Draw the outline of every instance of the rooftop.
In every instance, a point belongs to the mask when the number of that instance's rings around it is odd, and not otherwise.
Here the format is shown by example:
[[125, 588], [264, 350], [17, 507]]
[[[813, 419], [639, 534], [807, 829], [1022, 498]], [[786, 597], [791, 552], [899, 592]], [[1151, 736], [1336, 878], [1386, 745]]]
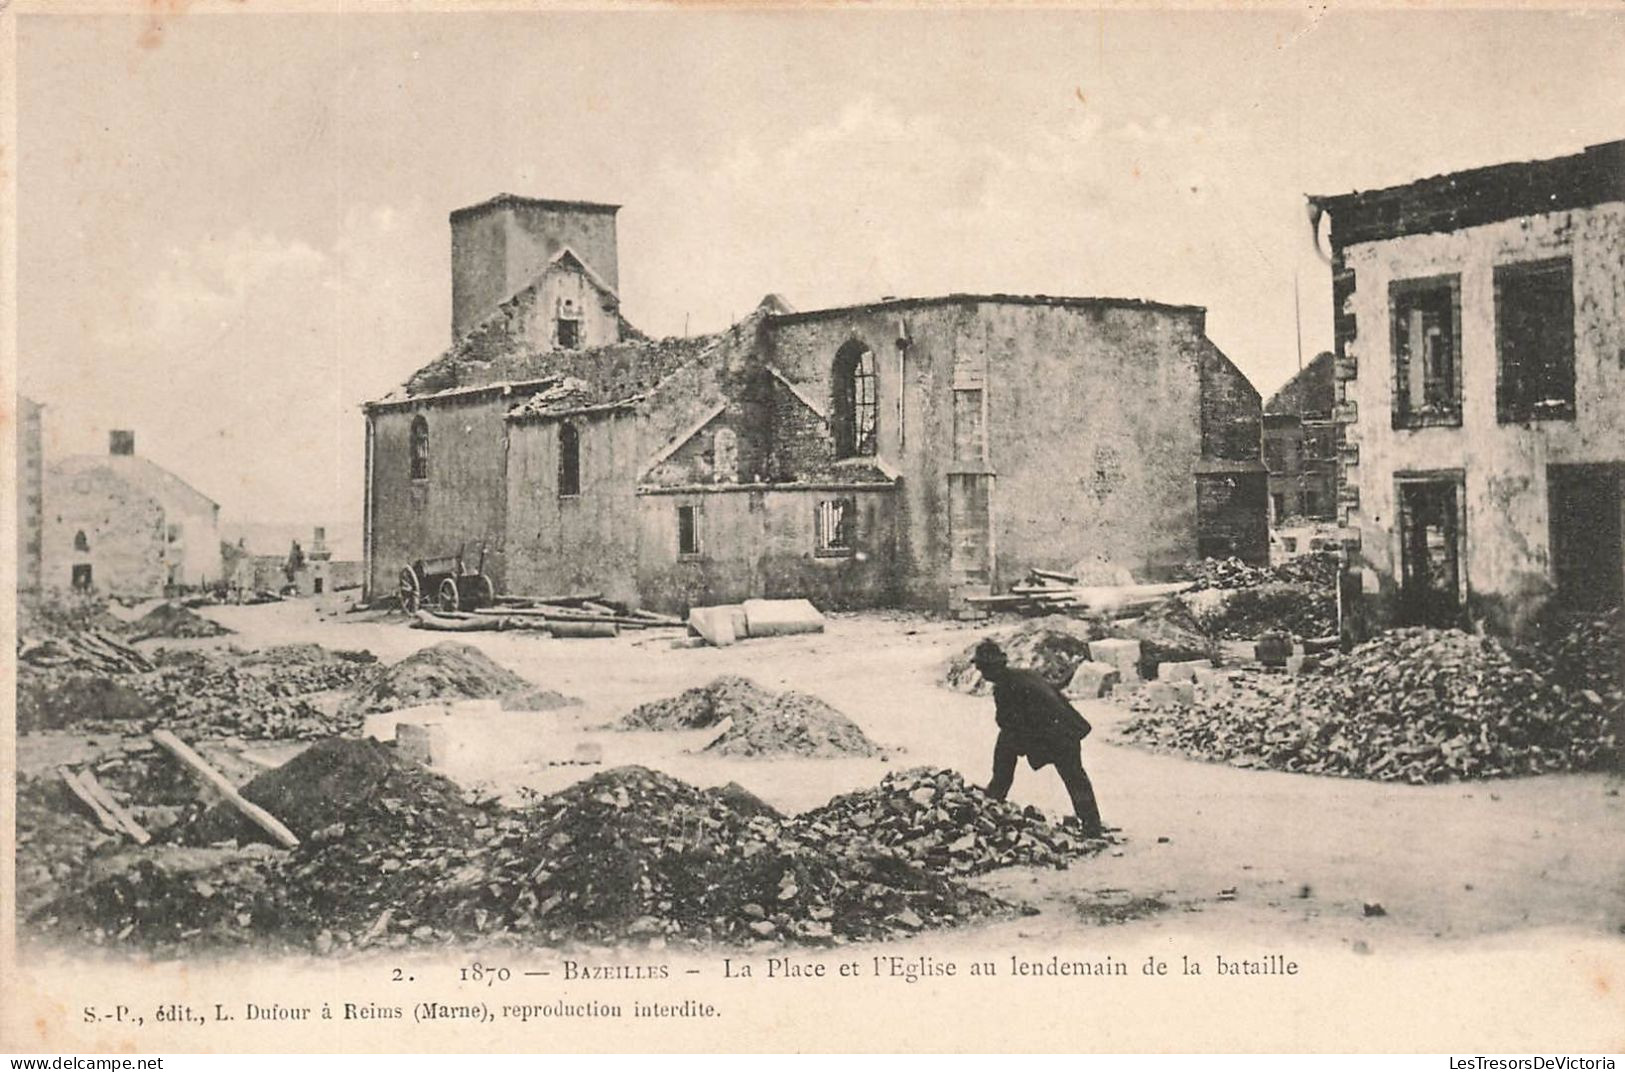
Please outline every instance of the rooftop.
[[1206, 314], [1205, 306], [1163, 303], [1150, 300], [1108, 297], [953, 293], [947, 295], [924, 297], [884, 298], [877, 301], [808, 311], [777, 314], [770, 316], [773, 323], [794, 323], [852, 314], [943, 305], [995, 304], [1052, 306], [1082, 308], [1139, 310], [1179, 314]]
[[536, 198], [506, 193], [500, 193], [484, 201], [453, 210], [449, 215], [452, 220], [504, 207], [528, 207], [556, 211], [570, 211], [614, 214], [619, 211], [620, 205], [579, 200]]
[[1431, 176], [1400, 185], [1336, 195], [1309, 195], [1310, 204], [1331, 214], [1333, 247], [1414, 234], [1457, 230], [1504, 220], [1625, 200], [1625, 139], [1586, 147], [1581, 153], [1541, 160], [1505, 163]]

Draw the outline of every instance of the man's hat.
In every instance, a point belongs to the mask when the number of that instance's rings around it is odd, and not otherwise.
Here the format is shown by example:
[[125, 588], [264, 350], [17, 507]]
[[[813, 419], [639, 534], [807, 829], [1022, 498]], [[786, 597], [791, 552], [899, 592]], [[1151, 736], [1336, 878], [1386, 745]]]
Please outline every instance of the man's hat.
[[985, 638], [976, 647], [973, 654], [973, 663], [980, 666], [1004, 666], [1008, 664], [1008, 659], [1005, 653], [998, 643], [990, 638]]

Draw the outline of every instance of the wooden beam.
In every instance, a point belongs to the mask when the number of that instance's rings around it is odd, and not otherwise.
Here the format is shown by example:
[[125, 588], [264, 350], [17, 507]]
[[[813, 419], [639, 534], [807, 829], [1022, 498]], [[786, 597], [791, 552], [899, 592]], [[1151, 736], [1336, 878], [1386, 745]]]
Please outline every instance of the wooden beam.
[[297, 848], [300, 840], [285, 826], [267, 811], [243, 797], [234, 785], [196, 752], [168, 730], [155, 730], [152, 735], [153, 741], [172, 754], [206, 784], [215, 790], [238, 811], [285, 848]]
[[64, 766], [59, 768], [59, 774], [63, 782], [77, 799], [88, 809], [106, 831], [116, 834], [121, 833], [122, 829], [114, 818], [101, 804], [70, 768]]
[[78, 776], [80, 782], [96, 801], [108, 812], [123, 831], [140, 846], [151, 842], [151, 837], [113, 797], [90, 770], [82, 770]]

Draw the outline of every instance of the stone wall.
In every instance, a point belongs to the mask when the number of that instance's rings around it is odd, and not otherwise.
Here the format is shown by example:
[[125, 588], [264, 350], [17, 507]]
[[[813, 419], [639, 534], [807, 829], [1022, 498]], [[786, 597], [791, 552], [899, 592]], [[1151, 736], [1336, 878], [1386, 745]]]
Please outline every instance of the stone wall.
[[[46, 474], [42, 553], [42, 588], [47, 591], [70, 591], [75, 566], [89, 565], [93, 589], [100, 594], [123, 597], [150, 597], [162, 595], [167, 581], [165, 512], [156, 499], [101, 467], [69, 473], [49, 469]], [[88, 549], [76, 549], [76, 536], [83, 532]]]

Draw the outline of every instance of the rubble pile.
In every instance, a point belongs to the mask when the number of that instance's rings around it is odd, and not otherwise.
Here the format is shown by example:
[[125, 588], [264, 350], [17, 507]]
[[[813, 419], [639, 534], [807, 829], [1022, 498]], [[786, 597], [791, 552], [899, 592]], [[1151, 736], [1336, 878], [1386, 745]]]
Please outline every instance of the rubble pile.
[[344, 711], [358, 719], [366, 714], [392, 711], [427, 703], [473, 699], [500, 699], [505, 710], [552, 710], [580, 702], [555, 691], [536, 688], [512, 672], [494, 662], [479, 649], [463, 642], [445, 641], [418, 651], [377, 674], [376, 678], [344, 705]]
[[138, 673], [151, 670], [154, 664], [140, 651], [122, 642], [117, 636], [102, 630], [87, 630], [34, 639], [19, 640], [18, 651], [19, 663], [35, 668], [112, 674]]
[[1156, 669], [1162, 662], [1181, 662], [1214, 658], [1217, 653], [1216, 641], [1199, 622], [1187, 605], [1176, 597], [1164, 600], [1150, 608], [1139, 618], [1115, 622], [1110, 633], [1113, 637], [1140, 641], [1141, 655], [1138, 669], [1142, 677], [1149, 679], [1156, 676]]
[[1236, 557], [1203, 559], [1181, 565], [1176, 572], [1179, 578], [1192, 582], [1193, 590], [1221, 589], [1238, 590], [1269, 584], [1300, 584], [1330, 589], [1335, 587], [1339, 569], [1338, 555], [1334, 552], [1320, 551], [1293, 557], [1276, 566], [1262, 567], [1252, 566]]
[[233, 736], [251, 739], [314, 739], [357, 730], [362, 720], [358, 713], [337, 713], [310, 700], [313, 694], [350, 687], [370, 680], [376, 672], [373, 655], [365, 652], [331, 652], [314, 645], [295, 645], [245, 653], [235, 648], [161, 652], [148, 672], [114, 677], [31, 670], [20, 677], [18, 693], [19, 731], [67, 728], [143, 733], [162, 726], [187, 738]]
[[1299, 637], [1322, 637], [1338, 633], [1335, 588], [1272, 581], [1229, 592], [1211, 615], [1200, 619], [1204, 630], [1218, 639], [1251, 640], [1270, 632], [1283, 631]]
[[24, 917], [65, 889], [77, 884], [92, 854], [119, 841], [72, 803], [69, 793], [58, 778], [19, 776], [16, 792], [16, 859], [15, 882], [17, 912]]
[[608, 770], [500, 821], [475, 866], [455, 874], [434, 895], [449, 914], [480, 934], [502, 933], [549, 942], [635, 938], [734, 943], [759, 939], [822, 943], [893, 936], [995, 914], [1007, 909], [994, 898], [889, 858], [840, 858], [789, 837], [778, 817], [757, 807], [741, 810], [727, 792], [697, 789], [664, 774], [636, 766]]
[[1387, 632], [1341, 656], [1329, 656], [1320, 671], [1297, 676], [1246, 674], [1235, 685], [1198, 686], [1195, 706], [1157, 706], [1150, 695], [1136, 695], [1130, 705], [1135, 714], [1121, 729], [1128, 739], [1198, 757], [1283, 770], [1414, 783], [1522, 775], [1593, 767], [1610, 753], [1615, 740], [1607, 716], [1599, 709], [1576, 706], [1538, 672], [1519, 665], [1498, 641], [1457, 631], [1413, 628]]
[[[1109, 631], [1102, 623], [1059, 615], [1051, 615], [1025, 623], [1017, 629], [993, 634], [993, 638], [1000, 644], [1013, 667], [1035, 670], [1059, 688], [1065, 688], [1079, 664], [1087, 660], [1089, 641], [1104, 638]], [[944, 682], [952, 689], [977, 695], [987, 695], [992, 689], [972, 662], [976, 645], [972, 644], [952, 659], [945, 673]]]
[[817, 697], [793, 691], [779, 693], [762, 688], [749, 679], [731, 674], [672, 697], [639, 706], [614, 725], [619, 730], [682, 730], [715, 727], [727, 722], [728, 727], [705, 747], [706, 751], [727, 755], [750, 757], [793, 755], [817, 758], [881, 755], [881, 750], [850, 719]]
[[1015, 865], [1066, 867], [1072, 859], [1100, 852], [1109, 842], [1085, 838], [1078, 828], [1050, 823], [1038, 809], [994, 800], [955, 771], [918, 768], [887, 775], [878, 787], [844, 795], [794, 820], [797, 838], [842, 855], [883, 854], [940, 875], [972, 875]]
[[213, 637], [230, 634], [234, 631], [184, 606], [172, 603], [166, 603], [156, 606], [131, 625], [135, 640], [158, 638], [180, 639]]

